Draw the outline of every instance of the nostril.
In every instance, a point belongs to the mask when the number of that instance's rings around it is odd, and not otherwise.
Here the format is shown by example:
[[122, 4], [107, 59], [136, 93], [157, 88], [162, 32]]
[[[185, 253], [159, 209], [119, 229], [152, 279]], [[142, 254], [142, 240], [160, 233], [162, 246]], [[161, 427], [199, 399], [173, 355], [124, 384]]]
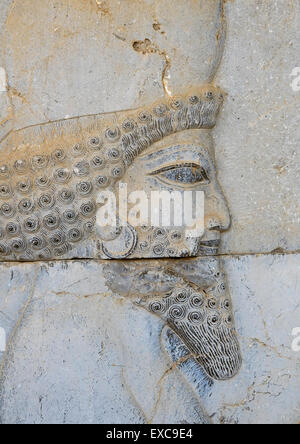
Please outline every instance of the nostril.
[[207, 223], [207, 228], [210, 230], [220, 230], [222, 229], [222, 225], [219, 220], [215, 219], [209, 219]]

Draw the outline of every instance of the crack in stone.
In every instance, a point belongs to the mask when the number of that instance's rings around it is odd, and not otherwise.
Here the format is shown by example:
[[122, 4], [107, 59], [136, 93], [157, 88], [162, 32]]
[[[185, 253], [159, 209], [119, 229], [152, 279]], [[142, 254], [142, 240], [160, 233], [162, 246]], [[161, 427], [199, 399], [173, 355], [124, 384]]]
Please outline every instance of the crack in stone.
[[2, 378], [3, 370], [6, 363], [7, 358], [11, 348], [11, 345], [19, 327], [21, 324], [25, 316], [27, 310], [31, 302], [34, 295], [35, 290], [40, 271], [38, 267], [37, 268], [35, 274], [35, 275], [32, 280], [32, 284], [30, 290], [28, 298], [18, 319], [7, 342], [7, 345], [6, 350], [2, 358], [0, 365], [0, 378]]
[[142, 407], [136, 398], [134, 394], [131, 389], [131, 388], [127, 382], [125, 377], [124, 368], [122, 368], [121, 373], [122, 379], [127, 390], [129, 394], [132, 398], [137, 407], [141, 413], [144, 417], [146, 425], [147, 424], [149, 424], [149, 420], [147, 417], [147, 416]]
[[[166, 262], [185, 261], [185, 262], [199, 259], [208, 258], [223, 258], [227, 257], [231, 258], [250, 257], [279, 256], [277, 257], [283, 256], [296, 255], [300, 254], [300, 250], [296, 250], [292, 251], [272, 252], [251, 253], [247, 252], [243, 253], [221, 253], [217, 255], [213, 255], [201, 256], [185, 258], [160, 258], [159, 260], [162, 262]], [[110, 260], [108, 261], [91, 258], [81, 257], [76, 258], [68, 259], [51, 259], [51, 261], [1, 261], [0, 264], [4, 266], [10, 266], [22, 264], [40, 264], [45, 265], [57, 263], [70, 263], [74, 262], [89, 263], [100, 263], [115, 262], [119, 260]], [[126, 258], [126, 262], [130, 263], [130, 261], [135, 262], [139, 261], [140, 262], [146, 259], [135, 259]], [[157, 261], [157, 258], [147, 258], [146, 261]]]
[[162, 73], [162, 84], [166, 95], [171, 97], [172, 95], [168, 82], [170, 78], [171, 59], [168, 55], [165, 50], [162, 50], [154, 43], [149, 39], [147, 38], [144, 40], [134, 41], [132, 45], [133, 49], [137, 52], [144, 54], [142, 55], [147, 55], [156, 54], [160, 56], [164, 59], [165, 64]]

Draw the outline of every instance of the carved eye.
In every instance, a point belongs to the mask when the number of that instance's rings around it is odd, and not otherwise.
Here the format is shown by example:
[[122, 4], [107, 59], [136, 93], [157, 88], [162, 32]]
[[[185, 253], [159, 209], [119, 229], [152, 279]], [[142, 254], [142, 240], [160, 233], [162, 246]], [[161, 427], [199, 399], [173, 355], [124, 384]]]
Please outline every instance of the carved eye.
[[203, 184], [207, 184], [210, 182], [207, 174], [204, 168], [199, 165], [191, 163], [185, 163], [185, 164], [169, 166], [156, 170], [149, 174], [152, 176], [157, 176], [161, 181], [169, 183], [185, 185]]

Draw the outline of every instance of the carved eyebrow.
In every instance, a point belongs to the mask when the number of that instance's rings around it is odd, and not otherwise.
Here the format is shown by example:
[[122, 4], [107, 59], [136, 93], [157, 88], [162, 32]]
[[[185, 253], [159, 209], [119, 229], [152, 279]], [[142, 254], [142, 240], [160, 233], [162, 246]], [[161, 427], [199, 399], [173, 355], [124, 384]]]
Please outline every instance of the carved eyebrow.
[[198, 168], [203, 168], [201, 165], [190, 162], [182, 162], [184, 163], [179, 163], [170, 165], [148, 173], [148, 175], [157, 175], [174, 169], [190, 167], [191, 168], [195, 168], [200, 169]]

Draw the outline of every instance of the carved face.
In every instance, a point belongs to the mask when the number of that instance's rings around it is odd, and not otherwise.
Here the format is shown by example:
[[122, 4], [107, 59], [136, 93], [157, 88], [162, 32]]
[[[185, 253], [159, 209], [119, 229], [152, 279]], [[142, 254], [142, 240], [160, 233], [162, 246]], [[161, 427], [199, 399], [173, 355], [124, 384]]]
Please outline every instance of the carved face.
[[[123, 245], [121, 233], [117, 238], [104, 243], [104, 250], [109, 256], [114, 257], [127, 249], [131, 250], [129, 257], [133, 258], [186, 257], [217, 254], [220, 241], [220, 233], [230, 227], [230, 217], [226, 202], [216, 176], [216, 171], [210, 141], [197, 132], [185, 131], [185, 132], [167, 137], [160, 142], [153, 144], [149, 150], [139, 156], [127, 170], [121, 181], [126, 187], [129, 198], [128, 213], [134, 227], [123, 229]], [[195, 230], [197, 223], [201, 228], [197, 233], [190, 235], [191, 228]], [[204, 212], [200, 211], [203, 203], [202, 196], [204, 196]], [[201, 191], [200, 198], [196, 195]], [[159, 226], [152, 222], [159, 222]], [[125, 249], [124, 242], [128, 242]]]

